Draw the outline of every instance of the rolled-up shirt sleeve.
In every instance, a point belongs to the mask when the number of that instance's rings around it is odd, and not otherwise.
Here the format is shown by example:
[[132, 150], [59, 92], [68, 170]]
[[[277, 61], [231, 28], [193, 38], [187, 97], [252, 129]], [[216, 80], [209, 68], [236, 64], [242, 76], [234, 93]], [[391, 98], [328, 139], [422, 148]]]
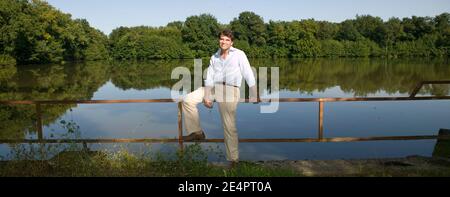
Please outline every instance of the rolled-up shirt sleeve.
[[249, 87], [256, 85], [256, 81], [254, 75], [247, 57], [245, 54], [246, 53], [241, 53], [240, 56], [240, 66], [242, 75], [246, 81]]
[[209, 66], [208, 66], [206, 78], [204, 82], [205, 82], [205, 86], [212, 87], [214, 86], [214, 73], [213, 62], [213, 58], [211, 57]]

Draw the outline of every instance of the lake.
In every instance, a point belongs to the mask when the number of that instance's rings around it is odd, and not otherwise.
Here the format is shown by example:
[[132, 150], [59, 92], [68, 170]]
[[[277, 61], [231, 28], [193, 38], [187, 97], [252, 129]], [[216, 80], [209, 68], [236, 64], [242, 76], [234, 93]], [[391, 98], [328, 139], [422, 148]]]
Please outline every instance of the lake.
[[[181, 66], [186, 67], [193, 71], [194, 60], [156, 60], [152, 61], [128, 61], [68, 63], [61, 65], [29, 65], [5, 68], [0, 74], [0, 100], [91, 100], [114, 99], [155, 99], [171, 97], [171, 87], [180, 79], [171, 79], [172, 69]], [[334, 59], [250, 59], [250, 64], [258, 70], [262, 67], [279, 67], [279, 98], [370, 97], [389, 97], [408, 96], [418, 82], [430, 80], [450, 80], [450, 65], [446, 59], [359, 59], [338, 58]], [[177, 103], [129, 103], [118, 104], [43, 105], [43, 135], [45, 139], [71, 138], [177, 138]], [[325, 102], [324, 107], [324, 137], [359, 137], [382, 136], [436, 135], [440, 128], [450, 128], [450, 100], [428, 100], [424, 101], [331, 102]], [[412, 155], [431, 156], [437, 140], [409, 140], [403, 141], [331, 142], [293, 143], [240, 143], [240, 160], [323, 159], [397, 157]], [[240, 138], [317, 138], [318, 102], [290, 102], [280, 103], [276, 113], [260, 113], [260, 107], [267, 104], [240, 103], [237, 112], [237, 125]], [[0, 139], [38, 139], [35, 127], [36, 114], [34, 105], [0, 105]], [[210, 110], [199, 104], [201, 124], [206, 133], [207, 138], [223, 138], [223, 131], [217, 104]], [[124, 148], [134, 152], [153, 150], [172, 150], [177, 148], [177, 143], [145, 145], [133, 142], [133, 144], [89, 144], [90, 149], [106, 149], [112, 151]], [[446, 84], [424, 85], [416, 96], [440, 96], [449, 95], [450, 85]], [[0, 159], [13, 159], [17, 151], [13, 144], [0, 144]], [[223, 143], [203, 143], [203, 147], [212, 147], [220, 152], [224, 150]], [[221, 156], [211, 155], [211, 160], [220, 159]]]

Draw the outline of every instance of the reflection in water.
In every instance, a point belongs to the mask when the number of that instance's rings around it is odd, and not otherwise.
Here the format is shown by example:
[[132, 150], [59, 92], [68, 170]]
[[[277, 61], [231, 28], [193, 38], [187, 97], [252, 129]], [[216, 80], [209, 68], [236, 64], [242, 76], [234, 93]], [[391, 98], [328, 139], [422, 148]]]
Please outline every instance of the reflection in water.
[[[409, 94], [418, 82], [428, 80], [442, 80], [449, 79], [450, 73], [450, 67], [445, 60], [438, 59], [428, 60], [419, 59], [401, 60], [391, 60], [388, 62], [383, 59], [348, 59], [341, 58], [337, 59], [251, 59], [251, 65], [257, 69], [260, 67], [271, 67], [275, 66], [280, 67], [280, 89], [291, 91], [300, 91], [306, 93], [323, 92], [328, 89], [335, 87], [339, 87], [345, 93], [352, 96], [364, 96], [382, 91], [388, 94], [403, 93]], [[187, 66], [193, 74], [193, 60], [172, 61], [132, 62], [116, 62], [112, 68], [112, 74], [111, 79], [114, 84], [121, 89], [126, 90], [131, 88], [140, 90], [161, 87], [171, 88], [178, 80], [170, 80], [170, 75], [173, 69], [178, 66]], [[422, 93], [428, 93], [434, 95], [448, 94], [449, 88], [443, 89], [441, 85], [431, 85], [432, 88], [424, 88]], [[204, 62], [203, 69], [208, 66]]]
[[[143, 62], [97, 62], [75, 63], [63, 65], [35, 65], [6, 67], [0, 73], [0, 100], [68, 100], [169, 98], [171, 87], [179, 80], [171, 80], [170, 76], [173, 69], [179, 66], [186, 66], [193, 72], [194, 60], [159, 60]], [[426, 80], [449, 80], [450, 67], [444, 59], [406, 59], [396, 60], [374, 59], [252, 59], [251, 63], [255, 68], [278, 66], [280, 73], [280, 97], [326, 97], [407, 96], [418, 82]], [[68, 132], [61, 121], [74, 121], [79, 127], [79, 138], [173, 138], [177, 136], [176, 104], [151, 103], [153, 104], [55, 105], [43, 105], [44, 138], [55, 138]], [[421, 102], [403, 102], [329, 103], [325, 104], [325, 137], [346, 136], [419, 135], [429, 135], [436, 134], [438, 128], [450, 128], [449, 122], [444, 118], [450, 116], [449, 101], [423, 101]], [[364, 143], [351, 143], [344, 145], [329, 145], [334, 143], [312, 143], [307, 145], [265, 144], [242, 144], [243, 159], [294, 158], [322, 158], [388, 156], [407, 154], [431, 154], [429, 143], [434, 140], [405, 142], [403, 147], [390, 146], [388, 151], [382, 142]], [[315, 137], [317, 128], [317, 103], [281, 103], [279, 112], [272, 114], [259, 114], [259, 105], [239, 104], [237, 121], [240, 138], [282, 138]], [[34, 105], [0, 105], [0, 139], [28, 139], [37, 137], [35, 129], [36, 114]], [[212, 110], [200, 109], [202, 124], [209, 138], [223, 138], [223, 133], [216, 105]], [[417, 95], [449, 95], [450, 85], [425, 85]], [[1, 155], [8, 149], [0, 148]]]
[[[92, 63], [71, 64], [63, 66], [59, 65], [41, 65], [19, 66], [16, 73], [1, 83], [2, 87], [0, 87], [3, 91], [0, 94], [0, 100], [62, 100], [91, 99], [94, 93], [108, 78], [109, 69], [107, 65], [101, 62], [90, 62]], [[0, 138], [16, 139], [25, 138], [26, 135], [35, 133], [36, 110], [34, 105], [0, 105]], [[52, 124], [57, 118], [64, 114], [67, 110], [76, 105], [43, 105], [43, 124], [46, 125]]]

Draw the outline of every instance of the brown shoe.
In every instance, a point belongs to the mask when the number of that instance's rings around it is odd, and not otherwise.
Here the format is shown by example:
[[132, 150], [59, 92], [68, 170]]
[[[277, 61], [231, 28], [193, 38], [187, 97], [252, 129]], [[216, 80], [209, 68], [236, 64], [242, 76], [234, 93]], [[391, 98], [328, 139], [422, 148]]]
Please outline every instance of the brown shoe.
[[185, 136], [183, 136], [183, 141], [191, 141], [204, 140], [206, 137], [203, 131], [198, 131], [200, 132], [196, 132], [189, 134], [191, 135]]

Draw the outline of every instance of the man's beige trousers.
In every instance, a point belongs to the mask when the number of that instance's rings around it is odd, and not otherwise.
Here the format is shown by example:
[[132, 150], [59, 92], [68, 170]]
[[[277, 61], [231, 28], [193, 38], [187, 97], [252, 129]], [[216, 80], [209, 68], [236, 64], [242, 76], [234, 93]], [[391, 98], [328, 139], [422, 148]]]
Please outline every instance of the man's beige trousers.
[[[239, 88], [233, 86], [229, 86], [220, 84], [215, 84], [211, 94], [219, 104], [219, 109], [221, 116], [224, 132], [224, 137], [226, 152], [226, 156], [228, 161], [238, 161], [239, 157], [238, 144], [238, 137], [236, 125], [236, 110], [238, 102], [240, 98], [240, 92]], [[202, 87], [194, 91], [186, 95], [187, 96], [183, 99], [183, 103], [182, 107], [184, 120], [186, 130], [188, 135], [194, 132], [203, 131], [200, 126], [199, 114], [198, 112], [197, 105], [203, 101], [204, 93], [204, 88]]]

